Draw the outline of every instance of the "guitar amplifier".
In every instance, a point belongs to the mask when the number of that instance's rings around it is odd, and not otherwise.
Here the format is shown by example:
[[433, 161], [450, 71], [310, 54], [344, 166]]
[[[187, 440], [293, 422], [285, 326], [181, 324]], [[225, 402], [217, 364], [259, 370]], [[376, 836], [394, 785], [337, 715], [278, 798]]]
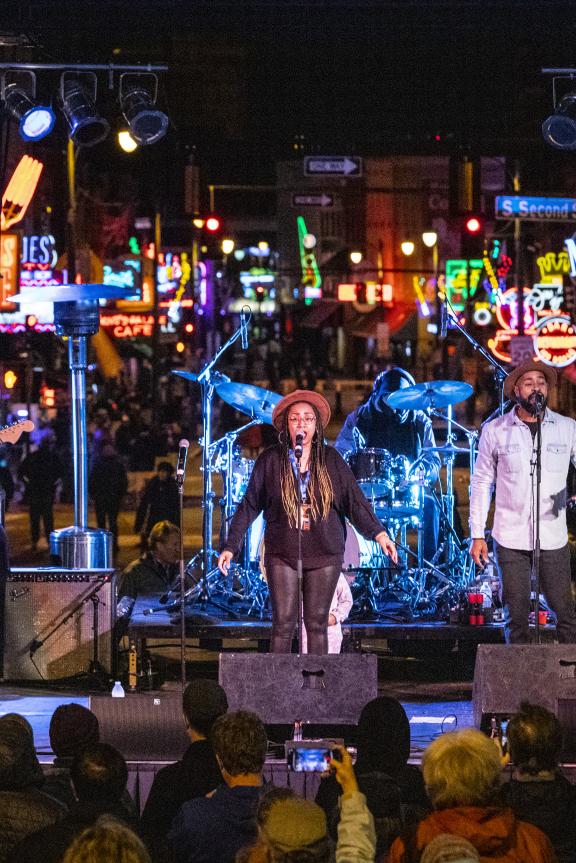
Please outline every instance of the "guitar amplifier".
[[115, 604], [116, 596], [114, 570], [108, 569], [69, 570], [58, 567], [12, 568], [4, 585], [4, 642], [2, 670], [2, 679], [11, 681], [26, 680], [56, 680], [88, 671], [96, 645], [99, 662], [107, 672], [113, 672]]

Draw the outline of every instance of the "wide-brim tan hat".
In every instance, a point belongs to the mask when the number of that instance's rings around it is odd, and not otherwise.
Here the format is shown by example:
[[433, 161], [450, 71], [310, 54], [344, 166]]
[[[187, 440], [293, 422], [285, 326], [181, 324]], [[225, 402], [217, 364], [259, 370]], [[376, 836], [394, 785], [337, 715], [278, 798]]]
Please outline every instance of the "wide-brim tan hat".
[[532, 372], [536, 372], [544, 374], [549, 388], [557, 385], [557, 374], [554, 368], [543, 363], [531, 360], [523, 363], [518, 366], [507, 375], [504, 384], [504, 396], [509, 399], [514, 399], [514, 388], [521, 377], [526, 374]]
[[304, 402], [310, 404], [318, 410], [322, 424], [325, 429], [328, 424], [331, 416], [331, 409], [327, 400], [320, 394], [313, 391], [297, 389], [283, 398], [275, 407], [272, 414], [272, 423], [277, 430], [281, 430], [285, 411], [292, 405], [299, 402]]

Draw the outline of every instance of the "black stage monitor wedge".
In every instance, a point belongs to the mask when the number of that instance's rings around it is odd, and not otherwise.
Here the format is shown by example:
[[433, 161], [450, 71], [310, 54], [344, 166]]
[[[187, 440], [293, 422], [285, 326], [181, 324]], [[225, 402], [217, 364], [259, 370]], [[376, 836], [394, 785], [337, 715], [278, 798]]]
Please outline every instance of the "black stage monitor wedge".
[[559, 699], [576, 699], [576, 645], [545, 644], [541, 645], [499, 645], [479, 644], [477, 651], [473, 685], [473, 708], [474, 722], [477, 727], [481, 726], [483, 717], [496, 714], [511, 715], [519, 709], [521, 702], [525, 701], [545, 707], [557, 714]]
[[128, 694], [123, 698], [112, 698], [109, 694], [91, 696], [89, 706], [99, 719], [100, 738], [118, 749], [128, 761], [172, 762], [180, 759], [190, 743], [185, 727], [182, 708], [182, 696], [180, 692], [160, 692], [147, 694]]
[[219, 682], [226, 692], [230, 710], [250, 710], [256, 713], [264, 723], [273, 724], [301, 722], [348, 724], [355, 725], [365, 704], [377, 696], [377, 656], [368, 654], [332, 654], [323, 656], [284, 654], [245, 654], [221, 653], [219, 665]]

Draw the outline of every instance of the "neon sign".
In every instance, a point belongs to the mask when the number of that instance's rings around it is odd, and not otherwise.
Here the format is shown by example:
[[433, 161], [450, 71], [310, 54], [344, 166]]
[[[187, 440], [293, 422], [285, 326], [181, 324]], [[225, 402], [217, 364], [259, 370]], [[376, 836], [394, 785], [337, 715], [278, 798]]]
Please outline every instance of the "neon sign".
[[0, 239], [0, 309], [9, 310], [15, 309], [16, 305], [10, 302], [9, 297], [16, 293], [18, 288], [18, 236], [15, 234], [1, 234]]
[[534, 339], [534, 343], [536, 354], [545, 364], [559, 368], [565, 367], [576, 361], [576, 330], [569, 318], [561, 316], [548, 316], [539, 322]]
[[480, 284], [480, 280], [484, 267], [484, 261], [480, 259], [448, 259], [446, 265], [445, 292], [452, 307], [458, 311], [464, 311], [468, 300], [474, 296]]
[[312, 248], [307, 248], [308, 242], [306, 238], [310, 236], [303, 217], [298, 216], [297, 221], [298, 239], [302, 273], [302, 278], [301, 283], [304, 288], [304, 297], [306, 302], [311, 302], [312, 299], [321, 298], [322, 294], [322, 280], [314, 252]]
[[[119, 339], [139, 337], [151, 337], [154, 329], [154, 316], [151, 314], [129, 314], [119, 313], [111, 314], [101, 313], [100, 318], [100, 324], [103, 328], [112, 330], [112, 334]], [[160, 314], [158, 321], [161, 331], [165, 333], [171, 333], [175, 332], [166, 314]]]

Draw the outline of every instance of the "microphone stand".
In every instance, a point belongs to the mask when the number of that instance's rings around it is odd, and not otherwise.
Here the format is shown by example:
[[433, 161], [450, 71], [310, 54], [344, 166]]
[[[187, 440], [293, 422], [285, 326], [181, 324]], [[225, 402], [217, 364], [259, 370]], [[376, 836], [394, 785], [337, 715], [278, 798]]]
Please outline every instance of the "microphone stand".
[[541, 470], [542, 428], [542, 409], [540, 408], [537, 414], [536, 455], [536, 493], [535, 516], [534, 546], [532, 556], [531, 583], [535, 586], [535, 631], [536, 643], [540, 644], [540, 625], [539, 618], [540, 596], [540, 504]]
[[298, 654], [302, 654], [303, 636], [303, 576], [302, 553], [302, 499], [301, 476], [300, 468], [302, 455], [296, 457], [297, 475], [297, 500], [298, 504], [297, 511], [297, 573], [298, 595]]
[[480, 354], [493, 368], [494, 376], [499, 388], [499, 406], [498, 411], [499, 415], [503, 415], [505, 409], [504, 390], [504, 381], [508, 374], [505, 368], [497, 362], [487, 349], [482, 346], [458, 321], [457, 314], [446, 295], [444, 301], [451, 312], [451, 326], [459, 331], [467, 340], [474, 350]]
[[183, 693], [186, 687], [186, 662], [185, 657], [186, 635], [185, 596], [186, 591], [185, 584], [184, 540], [184, 506], [183, 502], [184, 484], [184, 472], [177, 477], [179, 498], [179, 525], [180, 529], [179, 570], [179, 589], [180, 611], [180, 654], [181, 676], [181, 687]]

